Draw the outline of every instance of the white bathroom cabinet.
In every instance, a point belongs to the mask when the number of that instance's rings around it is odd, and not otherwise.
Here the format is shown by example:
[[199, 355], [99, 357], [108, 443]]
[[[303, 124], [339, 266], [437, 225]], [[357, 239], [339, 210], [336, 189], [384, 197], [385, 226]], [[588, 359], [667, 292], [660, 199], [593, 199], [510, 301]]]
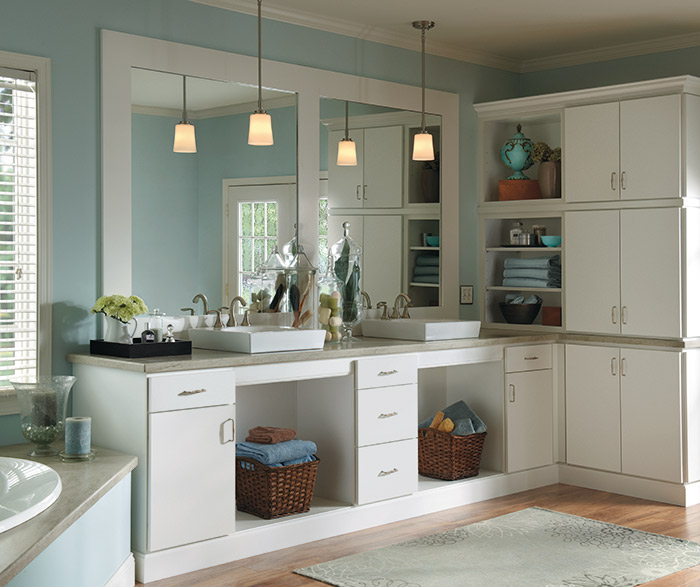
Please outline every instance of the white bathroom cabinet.
[[675, 94], [566, 108], [564, 112], [565, 146], [565, 192], [568, 203], [619, 200], [643, 200], [663, 198], [677, 198], [681, 196], [681, 149], [682, 141], [681, 118], [681, 94]]
[[633, 348], [573, 345], [567, 344], [566, 349], [566, 408], [567, 460], [569, 464], [659, 480], [679, 483], [683, 481], [681, 390], [681, 353]]
[[564, 282], [566, 301], [566, 328], [572, 331], [670, 338], [682, 337], [682, 300], [681, 295], [682, 277], [681, 208], [653, 208], [641, 209], [575, 211], [565, 213], [565, 231], [566, 237]]
[[349, 134], [355, 143], [357, 156], [357, 166], [337, 166], [338, 143], [345, 135], [344, 131], [333, 131], [329, 132], [328, 195], [330, 208], [401, 208], [403, 200], [403, 138], [404, 128], [400, 126], [382, 127], [351, 130]]
[[554, 436], [552, 350], [552, 345], [528, 345], [509, 348], [505, 349], [506, 435], [506, 469], [509, 473], [553, 464], [553, 440]]

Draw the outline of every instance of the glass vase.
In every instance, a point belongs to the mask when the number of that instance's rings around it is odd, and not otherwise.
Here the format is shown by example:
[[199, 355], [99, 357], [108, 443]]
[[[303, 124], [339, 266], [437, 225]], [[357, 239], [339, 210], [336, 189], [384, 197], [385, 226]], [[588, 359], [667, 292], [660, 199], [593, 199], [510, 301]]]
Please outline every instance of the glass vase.
[[318, 312], [318, 320], [321, 329], [326, 331], [325, 342], [340, 342], [342, 339], [342, 295], [343, 283], [335, 276], [334, 261], [333, 257], [329, 254], [325, 272], [318, 282], [318, 291], [319, 295]]
[[361, 321], [363, 316], [363, 298], [361, 294], [361, 264], [362, 247], [349, 236], [350, 222], [343, 222], [344, 236], [331, 247], [331, 255], [334, 260], [334, 271], [336, 276], [342, 284], [342, 298], [343, 340], [348, 340], [352, 338], [352, 328]]
[[20, 413], [21, 432], [26, 439], [36, 445], [28, 456], [51, 456], [59, 454], [50, 444], [63, 435], [68, 397], [71, 389], [76, 380], [75, 376], [58, 376], [34, 377], [28, 376], [24, 377], [11, 378], [10, 382], [17, 393]]
[[310, 261], [304, 251], [303, 245], [297, 245], [297, 252], [287, 270], [287, 291], [288, 309], [292, 315], [292, 327], [308, 329], [318, 329], [318, 317], [316, 311], [315, 302], [317, 298], [316, 287], [316, 277], [317, 269]]

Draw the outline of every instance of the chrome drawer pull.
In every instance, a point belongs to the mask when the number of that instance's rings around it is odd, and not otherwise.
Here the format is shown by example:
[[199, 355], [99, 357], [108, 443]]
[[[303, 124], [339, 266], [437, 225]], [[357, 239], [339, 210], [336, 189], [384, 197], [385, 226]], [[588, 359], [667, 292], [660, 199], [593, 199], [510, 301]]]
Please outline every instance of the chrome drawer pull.
[[398, 412], [396, 411], [389, 413], [382, 413], [378, 415], [378, 419], [384, 419], [396, 416], [398, 415]]
[[378, 477], [382, 477], [390, 475], [398, 472], [398, 468], [394, 468], [388, 471], [380, 471], [378, 475]]
[[[235, 441], [235, 424], [232, 418], [229, 418], [220, 424], [220, 444], [224, 444]], [[231, 424], [231, 431], [230, 438], [226, 440], [225, 429], [226, 425], [229, 421]]]
[[207, 391], [205, 388], [201, 388], [203, 389], [191, 390], [186, 390], [179, 393], [178, 396], [188, 396], [203, 393]]
[[616, 172], [612, 172], [611, 174], [611, 178], [610, 183], [611, 190], [615, 191], [616, 189], [616, 177], [617, 173]]
[[389, 371], [380, 371], [378, 374], [378, 376], [386, 376], [396, 374], [399, 372], [396, 370], [391, 370]]
[[524, 357], [524, 360], [538, 360], [539, 358], [539, 356], [533, 356], [529, 357]]

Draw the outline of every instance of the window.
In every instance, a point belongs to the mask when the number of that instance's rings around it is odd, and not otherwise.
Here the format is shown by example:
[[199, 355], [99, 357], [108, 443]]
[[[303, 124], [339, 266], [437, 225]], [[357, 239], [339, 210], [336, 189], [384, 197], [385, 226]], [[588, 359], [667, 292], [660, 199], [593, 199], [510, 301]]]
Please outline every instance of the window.
[[270, 255], [274, 246], [278, 244], [277, 225], [277, 201], [256, 201], [239, 203], [239, 264], [239, 274], [238, 293], [245, 299], [249, 301], [251, 292], [255, 287], [253, 277], [257, 269]]

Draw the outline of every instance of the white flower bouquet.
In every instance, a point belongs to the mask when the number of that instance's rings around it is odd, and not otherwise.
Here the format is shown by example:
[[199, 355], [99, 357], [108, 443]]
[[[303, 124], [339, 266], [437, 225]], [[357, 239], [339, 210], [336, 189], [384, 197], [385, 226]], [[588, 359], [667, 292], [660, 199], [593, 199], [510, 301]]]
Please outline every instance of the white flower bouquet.
[[135, 316], [144, 314], [148, 312], [148, 308], [144, 302], [140, 297], [134, 295], [130, 296], [117, 295], [101, 296], [91, 309], [91, 313], [101, 313], [107, 316], [118, 320], [123, 323], [127, 323], [132, 320]]

